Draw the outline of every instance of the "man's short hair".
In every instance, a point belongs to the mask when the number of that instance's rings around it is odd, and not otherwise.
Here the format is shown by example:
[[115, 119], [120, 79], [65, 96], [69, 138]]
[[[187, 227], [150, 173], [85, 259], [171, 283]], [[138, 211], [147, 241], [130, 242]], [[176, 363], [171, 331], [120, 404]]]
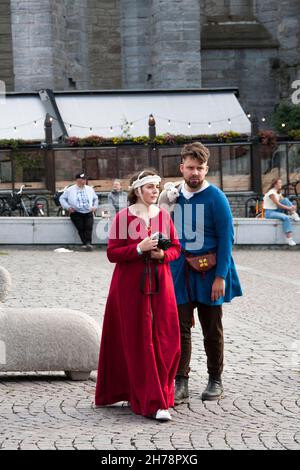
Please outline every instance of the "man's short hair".
[[210, 152], [209, 149], [199, 142], [193, 142], [195, 143], [188, 144], [184, 146], [181, 153], [182, 163], [188, 158], [196, 159], [197, 160], [203, 164], [208, 162], [210, 156]]

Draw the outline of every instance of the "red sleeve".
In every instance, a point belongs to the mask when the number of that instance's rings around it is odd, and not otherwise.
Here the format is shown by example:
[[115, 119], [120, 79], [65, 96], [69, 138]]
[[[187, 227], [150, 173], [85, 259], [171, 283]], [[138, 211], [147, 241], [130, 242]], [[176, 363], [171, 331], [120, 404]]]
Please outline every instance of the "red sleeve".
[[113, 221], [110, 229], [108, 245], [107, 250], [107, 256], [110, 262], [115, 263], [131, 261], [136, 260], [140, 258], [136, 248], [138, 243], [134, 244], [128, 244], [127, 233], [128, 233], [127, 226], [127, 213], [125, 209], [125, 212], [122, 211], [116, 215]]
[[163, 262], [164, 263], [169, 263], [175, 260], [180, 257], [181, 251], [181, 247], [180, 242], [179, 242], [177, 233], [172, 220], [170, 216], [169, 218], [170, 230], [170, 239], [172, 242], [172, 246], [168, 249], [165, 252], [165, 256]]

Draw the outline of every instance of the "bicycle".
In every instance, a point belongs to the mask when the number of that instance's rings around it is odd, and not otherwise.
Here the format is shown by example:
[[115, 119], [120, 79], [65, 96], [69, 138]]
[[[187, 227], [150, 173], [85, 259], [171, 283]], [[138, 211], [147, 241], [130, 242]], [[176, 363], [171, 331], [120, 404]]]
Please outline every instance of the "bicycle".
[[264, 215], [263, 210], [263, 200], [264, 196], [262, 195], [257, 194], [253, 196], [246, 200], [245, 207], [245, 217], [248, 218], [263, 218]]
[[69, 215], [67, 210], [62, 207], [60, 203], [60, 198], [62, 195], [71, 185], [67, 185], [63, 190], [58, 190], [54, 193], [53, 198], [55, 204], [58, 208], [56, 215], [57, 216], [59, 217], [60, 216], [64, 217]]
[[[11, 191], [8, 196], [1, 197], [0, 210], [0, 216], [12, 216], [14, 212], [18, 211], [20, 217], [42, 217], [46, 215], [45, 210], [45, 206], [47, 211], [47, 215], [49, 215], [48, 202], [46, 198], [42, 196], [30, 195], [29, 194], [25, 195], [23, 193], [24, 188], [30, 188], [30, 185], [22, 185], [19, 192]], [[26, 199], [29, 200], [27, 204], [25, 203]]]
[[[283, 193], [284, 197], [288, 197], [291, 202], [295, 202], [297, 206], [297, 212], [300, 216], [300, 179], [294, 181], [292, 181], [282, 186]], [[291, 189], [295, 193], [293, 194], [290, 193]]]

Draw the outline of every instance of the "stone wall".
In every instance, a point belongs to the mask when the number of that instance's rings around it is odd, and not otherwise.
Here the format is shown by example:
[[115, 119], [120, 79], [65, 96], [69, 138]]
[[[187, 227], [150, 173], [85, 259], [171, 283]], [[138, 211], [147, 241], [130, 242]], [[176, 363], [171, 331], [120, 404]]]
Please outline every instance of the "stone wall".
[[152, 86], [155, 88], [194, 88], [201, 87], [201, 63], [200, 40], [201, 25], [200, 14], [200, 5], [199, 0], [186, 0], [183, 2], [179, 0], [152, 0], [151, 5], [151, 51], [152, 77]]
[[43, 2], [36, 0], [30, 0], [25, 2], [21, 0], [11, 0], [12, 34], [14, 59], [15, 91], [30, 91], [42, 88], [56, 88], [56, 80], [55, 67], [61, 59], [62, 50], [60, 46], [64, 40], [56, 41], [53, 36], [53, 16], [55, 19], [55, 27], [59, 32], [61, 29], [59, 22], [59, 13], [55, 16], [55, 12], [59, 5], [58, 1], [43, 0]]
[[[34, 0], [0, 0], [0, 57], [3, 76], [9, 88], [13, 87], [15, 75], [15, 91], [28, 91], [48, 87], [57, 90], [138, 88], [142, 89], [157, 88], [225, 87], [237, 86], [240, 90], [240, 100], [245, 110], [256, 113], [259, 117], [270, 115], [276, 103], [282, 98], [288, 98], [292, 95], [291, 83], [300, 77], [300, 0], [267, 0], [263, 2], [256, 0]], [[13, 71], [12, 66], [12, 49], [13, 43]]]
[[200, 24], [200, 4], [198, 0], [188, 0], [184, 2], [176, 0], [142, 0], [138, 2], [130, 0], [122, 0], [121, 7], [123, 81], [123, 88], [138, 88], [142, 89], [157, 88], [192, 88], [201, 86]]
[[150, 8], [150, 0], [141, 0], [137, 1], [127, 0], [122, 0], [120, 5], [121, 7], [121, 33], [122, 55], [122, 84], [123, 88], [128, 89], [151, 88], [153, 85], [153, 81], [151, 61], [151, 33], [152, 35], [149, 16]]
[[[292, 92], [291, 85], [293, 81], [300, 78], [300, 2], [296, 0], [284, 0], [279, 2], [275, 0], [260, 1], [252, 0], [203, 0], [202, 5], [202, 78], [204, 87], [223, 86], [237, 86], [240, 91], [240, 101], [245, 110], [255, 114], [260, 118], [264, 116], [269, 118], [279, 100], [283, 98], [290, 99]], [[270, 120], [260, 126], [270, 127]]]
[[96, 89], [102, 89], [121, 88], [121, 58], [119, 1], [97, 0], [62, 0], [29, 0], [25, 2], [21, 0], [11, 0], [12, 20], [12, 30], [14, 57], [15, 87], [16, 91], [30, 91], [43, 88], [51, 88], [55, 90]]
[[[11, 29], [10, 2], [9, 0], [0, 0], [0, 81], [5, 82], [5, 87], [7, 91], [11, 91], [14, 85], [13, 82], [13, 73], [12, 52]], [[1, 89], [2, 92], [2, 86]]]
[[120, 0], [88, 0], [87, 5], [87, 29], [88, 33], [87, 37], [89, 54], [89, 59], [88, 63], [89, 71], [89, 89], [118, 89], [122, 88], [122, 72], [121, 49], [120, 26], [121, 19], [120, 16]]

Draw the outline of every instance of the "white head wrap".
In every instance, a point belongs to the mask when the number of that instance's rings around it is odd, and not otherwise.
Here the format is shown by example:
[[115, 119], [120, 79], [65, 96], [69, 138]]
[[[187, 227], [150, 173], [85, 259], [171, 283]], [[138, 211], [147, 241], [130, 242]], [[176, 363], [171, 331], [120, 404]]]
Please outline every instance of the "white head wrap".
[[161, 182], [161, 178], [157, 175], [151, 175], [143, 177], [141, 176], [144, 174], [144, 170], [138, 177], [138, 179], [133, 182], [131, 186], [129, 186], [129, 190], [133, 189], [137, 189], [147, 184], [154, 183], [154, 184], [158, 184]]

